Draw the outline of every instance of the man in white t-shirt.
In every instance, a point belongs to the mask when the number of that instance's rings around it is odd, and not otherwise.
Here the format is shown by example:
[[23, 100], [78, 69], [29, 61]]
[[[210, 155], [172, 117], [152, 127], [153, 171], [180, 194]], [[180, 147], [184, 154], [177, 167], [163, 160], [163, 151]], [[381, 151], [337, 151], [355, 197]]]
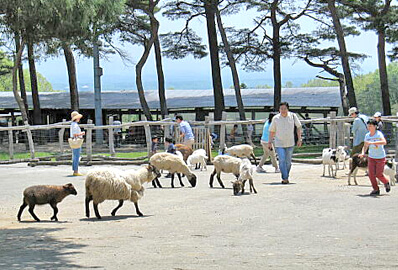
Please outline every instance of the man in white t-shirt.
[[272, 142], [274, 141], [276, 152], [278, 156], [279, 160], [279, 168], [281, 172], [282, 178], [282, 184], [289, 184], [289, 175], [291, 167], [292, 156], [295, 144], [294, 131], [295, 133], [295, 126], [297, 129], [297, 146], [301, 148], [302, 142], [301, 135], [302, 133], [301, 124], [296, 114], [289, 112], [289, 104], [286, 102], [281, 102], [279, 108], [279, 112], [273, 119], [271, 125], [269, 129], [269, 135], [268, 146], [271, 150], [272, 146]]

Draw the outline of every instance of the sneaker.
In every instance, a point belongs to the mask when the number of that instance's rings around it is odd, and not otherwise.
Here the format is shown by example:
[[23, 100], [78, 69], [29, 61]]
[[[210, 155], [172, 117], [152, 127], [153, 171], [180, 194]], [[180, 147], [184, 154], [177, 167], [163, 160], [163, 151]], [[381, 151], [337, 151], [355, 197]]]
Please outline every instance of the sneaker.
[[380, 195], [380, 190], [373, 190], [370, 194], [370, 196], [376, 196]]
[[266, 173], [266, 170], [261, 167], [257, 166], [256, 171], [258, 173]]
[[289, 180], [282, 180], [282, 182], [280, 183], [285, 184], [289, 184]]
[[277, 167], [275, 170], [275, 173], [280, 173], [280, 171]]
[[73, 173], [73, 176], [83, 176], [83, 174], [82, 174], [78, 172], [79, 173]]
[[389, 183], [387, 183], [383, 186], [385, 186], [385, 189], [387, 193], [390, 192], [391, 188]]

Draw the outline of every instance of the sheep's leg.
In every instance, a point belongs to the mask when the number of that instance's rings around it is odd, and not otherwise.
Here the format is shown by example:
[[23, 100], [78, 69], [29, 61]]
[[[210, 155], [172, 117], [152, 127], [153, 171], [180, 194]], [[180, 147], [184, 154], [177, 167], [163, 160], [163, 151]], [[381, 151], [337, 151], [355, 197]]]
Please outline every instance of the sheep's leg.
[[117, 210], [123, 206], [124, 200], [119, 200], [119, 202], [118, 206], [114, 209], [112, 210], [111, 215], [114, 216], [116, 215]]
[[216, 175], [216, 170], [215, 168], [210, 176], [210, 177], [209, 185], [212, 189], [213, 187], [214, 176]]
[[226, 188], [225, 187], [221, 179], [220, 174], [222, 173], [217, 173], [217, 179], [219, 183], [222, 188]]
[[250, 188], [250, 192], [252, 192], [251, 189], [253, 189], [253, 192], [257, 194], [257, 192], [254, 186], [253, 179], [249, 179]]
[[354, 181], [355, 185], [358, 185], [356, 178], [356, 173], [357, 175], [358, 168], [356, 168], [354, 172]]
[[172, 173], [171, 178], [171, 187], [174, 188], [174, 183], [175, 173]]
[[[242, 184], [242, 187], [241, 194], [244, 194], [245, 184], [247, 180], [244, 180]], [[251, 191], [251, 190], [250, 189], [250, 191]]]
[[35, 220], [39, 222], [41, 220], [35, 215], [34, 210], [35, 205], [33, 204], [29, 206], [29, 212]]
[[255, 165], [257, 166], [257, 161], [255, 156], [253, 152], [251, 155], [251, 156], [254, 160]]
[[336, 170], [339, 170], [339, 159], [336, 164]]
[[177, 175], [179, 179], [181, 187], [184, 187], [184, 185], [182, 181], [182, 178], [180, 173], [177, 173]]
[[161, 186], [160, 182], [158, 178], [155, 178], [152, 182], [153, 187], [156, 188], [157, 187], [162, 188], [162, 184]]
[[325, 174], [325, 164], [323, 164], [323, 175], [322, 175], [324, 178]]
[[101, 217], [98, 210], [98, 203], [93, 203], [94, 210], [95, 214], [98, 219], [101, 219]]
[[142, 211], [141, 213], [138, 206], [138, 202], [134, 202], [135, 207], [137, 215], [139, 216], [143, 216]]
[[86, 196], [85, 203], [86, 217], [88, 218], [90, 217], [90, 213], [89, 204], [92, 199], [92, 196], [88, 196], [87, 198]]
[[24, 200], [22, 206], [21, 204], [17, 217], [19, 222], [20, 220], [21, 222], [21, 216], [23, 211], [26, 207], [28, 205]]
[[51, 220], [59, 221], [58, 220], [57, 216], [58, 210], [57, 206], [55, 202], [53, 202], [51, 203], [50, 204], [53, 209], [54, 213], [52, 217], [51, 216]]

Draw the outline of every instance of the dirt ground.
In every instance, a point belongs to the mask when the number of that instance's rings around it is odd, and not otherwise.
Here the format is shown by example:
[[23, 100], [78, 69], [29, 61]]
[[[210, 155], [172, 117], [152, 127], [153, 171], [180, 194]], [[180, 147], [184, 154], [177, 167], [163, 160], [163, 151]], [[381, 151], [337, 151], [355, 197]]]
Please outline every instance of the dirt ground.
[[[381, 186], [382, 196], [370, 197], [371, 186], [367, 177], [358, 177], [359, 186], [347, 186], [346, 171], [339, 171], [337, 179], [321, 177], [322, 165], [294, 164], [291, 175], [292, 183], [288, 185], [280, 185], [280, 175], [274, 173], [271, 167], [265, 166], [271, 173], [255, 174], [255, 185], [259, 194], [245, 194], [241, 196], [233, 196], [230, 182], [235, 177], [226, 174], [222, 176], [226, 189], [219, 188], [216, 180], [214, 190], [208, 187], [209, 175], [213, 168], [209, 166], [207, 171], [197, 171], [198, 185], [194, 188], [187, 187], [171, 189], [169, 179], [161, 178], [164, 189], [155, 189], [148, 185], [143, 198], [138, 204], [145, 217], [137, 217], [132, 203], [126, 202], [115, 217], [110, 216], [111, 211], [118, 203], [114, 201], [106, 201], [98, 207], [104, 219], [86, 218], [84, 214], [84, 177], [70, 177], [70, 166], [46, 167], [28, 167], [25, 163], [0, 167], [0, 269], [87, 269], [91, 268], [104, 269], [331, 269], [398, 269], [398, 190], [395, 186], [388, 195]], [[16, 215], [22, 200], [22, 192], [25, 187], [37, 184], [65, 184], [70, 182], [74, 184], [78, 192], [77, 196], [68, 196], [59, 206], [58, 222], [51, 222], [52, 210], [49, 205], [36, 207], [35, 212], [43, 222], [35, 223], [26, 208], [21, 222], [16, 222]], [[82, 167], [82, 173], [87, 172], [88, 167]]]

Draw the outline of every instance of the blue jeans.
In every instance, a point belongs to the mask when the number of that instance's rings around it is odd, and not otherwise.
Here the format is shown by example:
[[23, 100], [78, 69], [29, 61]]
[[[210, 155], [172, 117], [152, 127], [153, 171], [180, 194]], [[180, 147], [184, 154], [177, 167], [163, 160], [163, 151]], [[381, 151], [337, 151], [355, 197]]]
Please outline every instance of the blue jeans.
[[76, 148], [78, 149], [73, 149], [72, 162], [72, 168], [74, 172], [77, 172], [78, 171], [79, 159], [80, 158], [81, 148]]
[[294, 148], [295, 147], [276, 147], [276, 151], [278, 155], [279, 161], [279, 168], [281, 172], [282, 176], [282, 180], [288, 180], [291, 167], [292, 156]]

